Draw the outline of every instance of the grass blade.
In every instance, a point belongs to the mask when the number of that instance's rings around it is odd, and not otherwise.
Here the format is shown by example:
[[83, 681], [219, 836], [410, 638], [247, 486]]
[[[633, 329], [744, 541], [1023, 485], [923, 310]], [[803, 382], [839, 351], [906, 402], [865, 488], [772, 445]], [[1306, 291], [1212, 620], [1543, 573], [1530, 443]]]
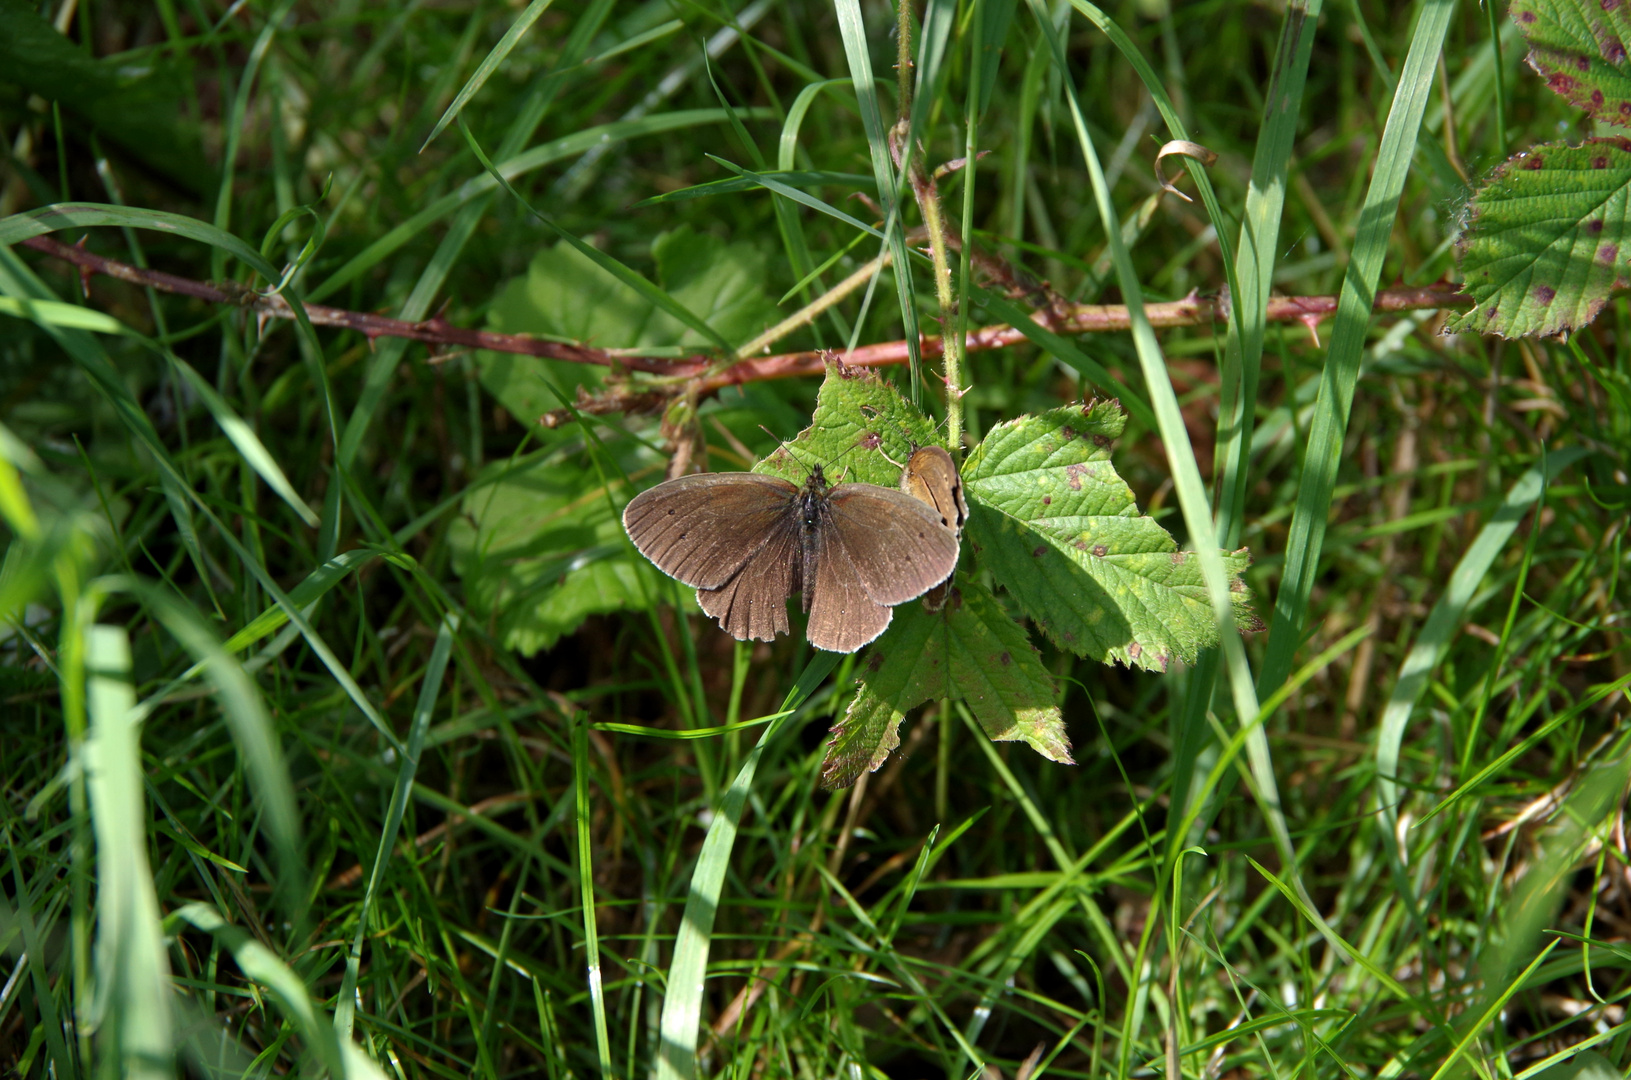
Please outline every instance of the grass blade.
[[420, 147], [421, 153], [459, 115], [466, 104], [471, 100], [503, 62], [525, 34], [549, 6], [552, 0], [532, 0], [484, 59], [450, 104]]
[[[681, 927], [676, 937], [660, 1023], [661, 1045], [656, 1052], [655, 1080], [692, 1080], [696, 1075], [696, 1049], [701, 1021], [705, 978], [712, 931], [731, 851], [761, 755], [789, 721], [785, 718], [772, 723], [744, 761], [711, 822], [692, 875]], [[777, 712], [788, 718], [814, 691], [838, 663], [838, 653], [817, 652]]]
[[123, 628], [94, 624], [88, 628], [86, 646], [90, 731], [86, 746], [87, 784], [97, 845], [97, 921], [96, 966], [102, 1016], [100, 1027], [107, 1050], [125, 1077], [159, 1079], [174, 1076], [169, 977], [157, 897], [148, 859], [140, 743], [133, 717], [136, 696], [130, 683], [131, 649]]
[[1340, 457], [1377, 284], [1436, 68], [1455, 7], [1454, 0], [1422, 0], [1411, 44], [1387, 120], [1374, 171], [1362, 209], [1339, 301], [1310, 430], [1285, 557], [1285, 566], [1275, 604], [1268, 645], [1258, 682], [1259, 694], [1271, 693], [1289, 674], [1305, 621], [1327, 526]]
[[920, 335], [913, 295], [909, 258], [901, 225], [898, 181], [879, 104], [877, 89], [865, 34], [865, 26], [858, 0], [835, 0], [841, 37], [867, 140], [882, 209], [885, 216], [886, 248], [891, 255], [898, 298], [909, 355], [912, 399], [916, 403], [920, 391], [921, 373]]
[[372, 910], [402, 822], [418, 768], [425, 738], [440, 690], [458, 625], [458, 616], [449, 614], [443, 618], [427, 666], [391, 797], [374, 862], [361, 906], [356, 915], [357, 925], [336, 1005], [335, 1026], [340, 1038], [350, 1040], [353, 1030], [362, 947]]
[[1436, 668], [1462, 624], [1477, 589], [1500, 552], [1551, 480], [1590, 451], [1575, 446], [1547, 456], [1544, 462], [1528, 470], [1513, 484], [1498, 510], [1484, 526], [1455, 567], [1443, 594], [1436, 600], [1401, 668], [1378, 726], [1376, 750], [1377, 800], [1383, 816], [1382, 829], [1397, 858], [1398, 774], [1403, 737], [1414, 706], [1425, 689], [1429, 675]]

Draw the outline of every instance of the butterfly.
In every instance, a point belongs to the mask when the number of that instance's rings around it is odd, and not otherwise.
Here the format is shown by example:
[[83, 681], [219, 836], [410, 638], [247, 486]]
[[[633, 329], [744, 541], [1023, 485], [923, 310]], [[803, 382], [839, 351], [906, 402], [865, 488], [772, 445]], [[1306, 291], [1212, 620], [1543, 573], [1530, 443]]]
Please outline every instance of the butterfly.
[[697, 589], [698, 604], [737, 640], [769, 640], [790, 629], [785, 600], [797, 591], [809, 618], [806, 637], [817, 649], [850, 653], [877, 638], [892, 621], [891, 607], [922, 595], [952, 576], [960, 553], [957, 528], [936, 507], [902, 491], [864, 483], [829, 484], [818, 464], [801, 487], [779, 477], [747, 472], [696, 474], [670, 480], [635, 496], [623, 513], [624, 526], [637, 549], [663, 572]]

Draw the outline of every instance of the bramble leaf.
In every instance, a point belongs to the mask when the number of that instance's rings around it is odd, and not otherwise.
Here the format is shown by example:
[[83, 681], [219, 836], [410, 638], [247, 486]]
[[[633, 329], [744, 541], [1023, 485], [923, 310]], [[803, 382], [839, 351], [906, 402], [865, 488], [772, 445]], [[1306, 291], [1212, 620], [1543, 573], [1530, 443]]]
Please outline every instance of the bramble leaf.
[[869, 369], [829, 363], [809, 427], [754, 467], [754, 471], [782, 477], [796, 484], [803, 484], [813, 465], [822, 465], [830, 482], [864, 482], [892, 488], [898, 485], [902, 466], [914, 448], [943, 442], [933, 423], [907, 401], [896, 388]]
[[1528, 62], [1553, 91], [1588, 113], [1593, 119], [1621, 126], [1631, 126], [1631, 73], [1627, 67], [1627, 43], [1631, 38], [1631, 15], [1618, 0], [1516, 0], [1511, 6], [1510, 15], [1530, 44]]
[[1626, 286], [1631, 245], [1631, 138], [1593, 139], [1578, 147], [1556, 144], [1538, 146], [1503, 163], [1471, 200], [1471, 225], [1460, 242], [1464, 290], [1477, 302], [1474, 308], [1449, 319], [1446, 331], [1495, 333], [1507, 337], [1556, 334], [1588, 325], [1605, 305], [1612, 290]]
[[[1154, 520], [1139, 514], [1132, 492], [1109, 463], [1109, 448], [1126, 421], [1116, 402], [1095, 402], [1020, 418], [995, 426], [963, 467], [965, 491], [971, 511], [966, 533], [985, 567], [1053, 641], [1077, 655], [1165, 671], [1173, 659], [1192, 662], [1200, 649], [1216, 643], [1216, 626], [1198, 560], [1190, 558]], [[1223, 556], [1235, 591], [1237, 624], [1244, 630], [1261, 629], [1238, 576], [1250, 560], [1243, 551]]]
[[961, 579], [941, 611], [930, 613], [918, 602], [897, 607], [892, 627], [872, 646], [859, 679], [860, 689], [840, 722], [835, 725], [822, 766], [823, 785], [831, 789], [850, 785], [865, 771], [875, 770], [899, 744], [899, 726], [907, 711], [930, 699], [963, 700], [989, 737], [996, 741], [1025, 741], [1040, 754], [1056, 762], [1073, 763], [1052, 680], [1027, 636], [983, 586]]
[[473, 485], [463, 500], [462, 513], [448, 531], [454, 569], [463, 579], [467, 608], [507, 647], [527, 656], [549, 648], [593, 614], [646, 608], [652, 600], [692, 592], [673, 585], [628, 545], [618, 514], [609, 505], [598, 473], [587, 463], [544, 458], [522, 467], [494, 465]]
[[[505, 333], [527, 333], [604, 348], [703, 348], [706, 344], [698, 335], [612, 277], [564, 241], [535, 254], [525, 274], [510, 280], [498, 292], [489, 311], [488, 328]], [[774, 301], [764, 290], [768, 275], [764, 254], [744, 243], [730, 243], [683, 227], [660, 235], [651, 246], [660, 285], [729, 341], [745, 342], [779, 317]], [[531, 423], [542, 413], [561, 406], [545, 380], [551, 380], [570, 402], [580, 385], [592, 390], [601, 384], [605, 369], [532, 357], [483, 351], [477, 355], [483, 386], [522, 423]]]

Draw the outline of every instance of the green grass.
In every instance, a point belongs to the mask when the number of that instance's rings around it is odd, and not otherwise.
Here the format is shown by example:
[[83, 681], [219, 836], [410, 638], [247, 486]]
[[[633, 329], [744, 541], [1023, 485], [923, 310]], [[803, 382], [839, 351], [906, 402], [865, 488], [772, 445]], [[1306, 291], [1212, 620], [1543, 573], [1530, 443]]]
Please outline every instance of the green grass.
[[[1593, 132], [1527, 68], [1503, 13], [1441, 1], [1269, 7], [936, 0], [912, 12], [912, 150], [927, 168], [969, 157], [937, 183], [951, 249], [920, 259], [920, 211], [887, 138], [900, 109], [895, 11], [872, 4], [705, 6], [560, 2], [552, 5], [78, 5], [64, 40], [20, 4], [0, 12], [0, 454], [0, 1072], [12, 1076], [347, 1074], [396, 1077], [1014, 1077], [1036, 1047], [1031, 1077], [1530, 1077], [1569, 1059], [1605, 1080], [1631, 1064], [1625, 641], [1631, 306], [1623, 295], [1569, 342], [1439, 336], [1437, 313], [1372, 318], [1372, 289], [1443, 276], [1470, 185], [1516, 149]], [[772, 349], [844, 348], [1005, 321], [1046, 282], [1067, 301], [1131, 304], [1135, 330], [967, 354], [960, 424], [972, 446], [997, 422], [1124, 386], [1130, 421], [1112, 459], [1145, 508], [1206, 559], [1216, 609], [1229, 611], [1219, 548], [1249, 547], [1255, 608], [1268, 624], [1165, 676], [1100, 665], [1042, 644], [1078, 765], [989, 741], [957, 702], [910, 716], [892, 758], [848, 792], [820, 789], [823, 739], [852, 696], [857, 664], [793, 640], [741, 646], [683, 607], [671, 581], [634, 572], [615, 511], [660, 475], [676, 434], [698, 433], [714, 468], [742, 467], [809, 422], [815, 379], [762, 381], [653, 416], [595, 415], [547, 429], [535, 417], [618, 386], [601, 372], [552, 360], [507, 376], [490, 356], [244, 313], [75, 271], [20, 244], [44, 232], [128, 263], [361, 312], [556, 335], [666, 356], [743, 343], [888, 251], [893, 264]], [[1152, 331], [1137, 306], [1229, 288], [1228, 323]], [[1221, 156], [1176, 182], [1198, 201], [1152, 200], [1156, 149], [1193, 138]], [[1341, 296], [1339, 314], [1313, 334], [1262, 318], [1270, 293]], [[945, 418], [938, 360], [891, 376]], [[696, 197], [654, 197], [773, 170], [779, 178]], [[1024, 272], [1006, 284], [981, 269], [988, 253]], [[512, 534], [481, 530], [496, 506], [521, 523]]]

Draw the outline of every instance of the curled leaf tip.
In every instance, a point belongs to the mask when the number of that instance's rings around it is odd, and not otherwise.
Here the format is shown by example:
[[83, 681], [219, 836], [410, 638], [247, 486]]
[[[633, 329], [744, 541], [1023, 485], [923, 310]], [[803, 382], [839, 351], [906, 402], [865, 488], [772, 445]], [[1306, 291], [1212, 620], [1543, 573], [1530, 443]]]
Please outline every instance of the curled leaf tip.
[[1209, 167], [1217, 161], [1217, 154], [1201, 144], [1187, 140], [1171, 140], [1164, 144], [1158, 152], [1154, 166], [1155, 176], [1162, 189], [1188, 202], [1194, 202], [1191, 198], [1179, 190], [1167, 177], [1163, 169], [1163, 160], [1170, 156], [1179, 156], [1188, 157], [1199, 162], [1204, 167]]

